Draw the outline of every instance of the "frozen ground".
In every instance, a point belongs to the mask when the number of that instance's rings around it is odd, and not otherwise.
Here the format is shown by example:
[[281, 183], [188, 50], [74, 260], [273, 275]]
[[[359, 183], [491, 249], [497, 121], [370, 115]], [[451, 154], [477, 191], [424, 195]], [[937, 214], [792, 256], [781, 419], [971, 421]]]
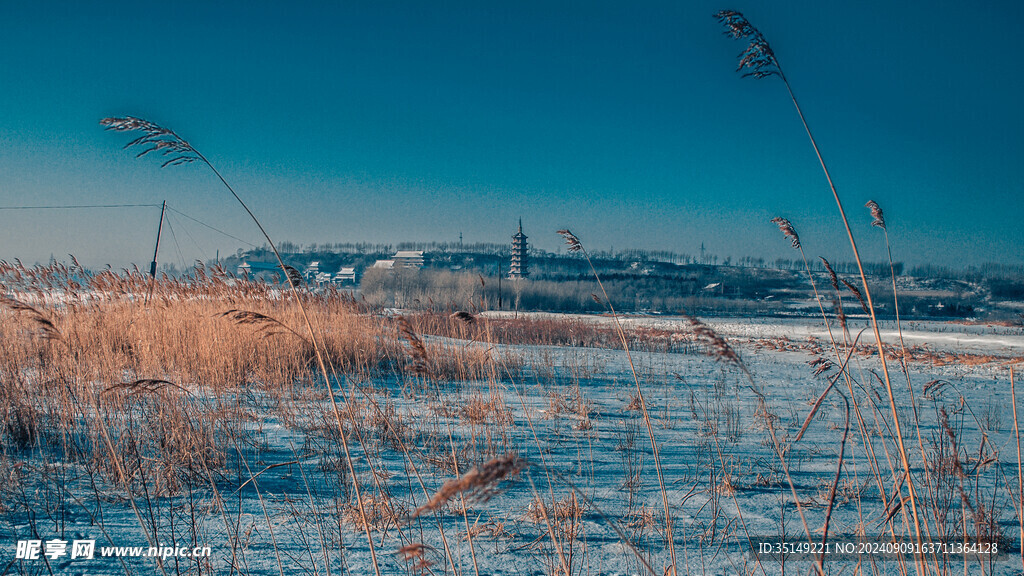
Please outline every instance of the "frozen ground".
[[[413, 377], [343, 384], [363, 389], [353, 395], [364, 425], [349, 437], [363, 498], [375, 506], [370, 520], [378, 564], [384, 574], [434, 573], [487, 574], [556, 574], [564, 563], [572, 574], [642, 574], [647, 569], [623, 541], [623, 535], [660, 576], [669, 564], [663, 504], [648, 432], [640, 413], [630, 364], [622, 351], [532, 346], [503, 348], [524, 358], [522, 371], [499, 364], [494, 380], [436, 384]], [[835, 542], [887, 536], [887, 517], [912, 523], [911, 511], [885, 501], [902, 482], [890, 409], [877, 356], [852, 355], [849, 382], [839, 379], [798, 442], [797, 433], [836, 370], [813, 375], [816, 353], [829, 358], [825, 325], [809, 320], [716, 319], [706, 322], [734, 345], [750, 374], [702, 353], [635, 353], [633, 359], [660, 451], [680, 574], [778, 574], [784, 566], [773, 559], [757, 564], [747, 542], [808, 541], [800, 514], [817, 542], [832, 500], [829, 536]], [[17, 540], [95, 539], [98, 546], [148, 546], [139, 521], [164, 544], [211, 547], [210, 559], [169, 558], [161, 567], [169, 574], [373, 574], [370, 549], [352, 504], [355, 495], [328, 403], [312, 394], [284, 409], [257, 394], [238, 397], [249, 416], [222, 471], [185, 481], [174, 497], [150, 497], [136, 490], [137, 517], [125, 492], [94, 484], [55, 455], [28, 454], [24, 501], [38, 505], [33, 511], [5, 502], [0, 574], [159, 574], [159, 564], [149, 558], [15, 560]], [[913, 362], [906, 376], [890, 361], [896, 403], [923, 515], [934, 532], [930, 540], [955, 543], [983, 528], [1004, 546], [1020, 546], [1015, 504], [1017, 466], [1007, 360], [1024, 354], [1021, 328], [913, 322], [902, 330], [907, 344], [955, 354], [1000, 357], [980, 364]], [[412, 514], [454, 473], [453, 450], [461, 473], [496, 456], [515, 452], [530, 464], [489, 500], [470, 500], [464, 509], [456, 497], [436, 513]], [[950, 573], [1020, 574], [1019, 555], [986, 564], [940, 554], [928, 562]], [[901, 573], [900, 563], [865, 554], [860, 561], [838, 556], [825, 562], [826, 573]], [[687, 331], [685, 319], [627, 317], [625, 325]], [[813, 563], [799, 558], [784, 564], [787, 571], [807, 575]], [[899, 342], [895, 329], [887, 326], [881, 334], [887, 345]], [[398, 549], [420, 543], [426, 545], [409, 560]], [[921, 447], [929, 462], [940, 462], [926, 475]], [[835, 497], [829, 496], [843, 452]], [[864, 322], [852, 320], [850, 333], [857, 334]], [[408, 456], [400, 450], [396, 435], [410, 447]], [[546, 523], [536, 498], [545, 502]]]

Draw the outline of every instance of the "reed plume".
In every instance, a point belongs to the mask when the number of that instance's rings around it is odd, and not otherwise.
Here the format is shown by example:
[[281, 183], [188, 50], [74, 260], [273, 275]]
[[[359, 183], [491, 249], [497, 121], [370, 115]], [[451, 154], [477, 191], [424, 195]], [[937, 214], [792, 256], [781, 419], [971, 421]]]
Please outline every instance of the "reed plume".
[[477, 321], [477, 317], [468, 312], [464, 311], [458, 311], [451, 314], [450, 318], [460, 321], [468, 325], [475, 325]]
[[238, 325], [249, 325], [257, 327], [258, 331], [263, 333], [264, 337], [268, 337], [285, 332], [290, 333], [307, 343], [310, 343], [308, 339], [280, 321], [272, 317], [257, 312], [237, 309], [231, 309], [217, 315], [217, 316], [230, 319]]
[[819, 257], [824, 265], [829, 276], [830, 282], [834, 289], [838, 292], [839, 290], [839, 286], [837, 274], [831, 265], [828, 260], [823, 257]]
[[710, 327], [694, 317], [689, 317], [692, 329], [698, 341], [708, 348], [712, 357], [734, 365], [745, 372], [747, 371], [739, 356], [728, 342]]
[[459, 494], [467, 493], [473, 502], [486, 502], [500, 491], [502, 483], [515, 477], [522, 470], [530, 464], [513, 452], [493, 459], [480, 466], [475, 467], [460, 477], [448, 481], [431, 497], [429, 501], [414, 512], [413, 517], [418, 517], [423, 513], [437, 509], [444, 505], [453, 497]]
[[433, 547], [420, 543], [413, 543], [399, 548], [395, 553], [401, 557], [401, 559], [408, 563], [415, 562], [411, 567], [412, 570], [421, 573], [426, 573], [431, 565], [433, 564], [426, 556], [427, 551], [437, 551]]
[[27, 314], [32, 322], [40, 329], [40, 334], [44, 339], [53, 341], [66, 342], [63, 335], [51, 319], [39, 310], [32, 306], [15, 299], [3, 296], [5, 297], [0, 297], [0, 304], [15, 312], [23, 312]]
[[750, 70], [743, 75], [759, 78], [775, 75], [782, 75], [781, 69], [769, 44], [763, 35], [756, 28], [751, 25], [740, 12], [728, 10], [722, 10], [714, 15], [725, 27], [725, 34], [735, 39], [749, 39], [750, 42], [747, 47], [739, 56], [739, 64], [736, 71]]
[[399, 317], [398, 320], [400, 334], [407, 342], [409, 350], [409, 354], [413, 362], [413, 371], [418, 374], [422, 375], [427, 373], [428, 359], [427, 352], [422, 340], [405, 317]]
[[564, 238], [568, 246], [568, 251], [572, 253], [583, 252], [583, 247], [580, 241], [572, 232], [567, 229], [563, 229], [556, 232]]
[[879, 205], [874, 200], [870, 200], [864, 205], [869, 209], [873, 219], [872, 225], [886, 230], [886, 226], [883, 212]]
[[862, 309], [866, 314], [870, 314], [870, 311], [862, 293], [857, 287], [845, 279], [841, 279], [842, 284], [854, 295], [860, 304]]
[[799, 237], [795, 229], [789, 220], [781, 217], [775, 217], [770, 221], [776, 224], [781, 232], [791, 241], [793, 248], [800, 249], [801, 245]]
[[283, 269], [292, 287], [297, 288], [301, 286], [303, 281], [302, 274], [295, 268], [289, 265], [284, 265]]
[[117, 391], [124, 391], [131, 394], [148, 393], [154, 393], [169, 387], [176, 388], [191, 395], [189, 391], [175, 383], [162, 379], [141, 379], [130, 382], [119, 383], [109, 386], [102, 391], [100, 395], [111, 393]]
[[172, 131], [147, 120], [134, 117], [123, 117], [121, 118], [106, 118], [99, 122], [109, 130], [120, 132], [142, 132], [143, 135], [123, 146], [127, 149], [138, 146], [144, 148], [136, 154], [136, 158], [140, 158], [155, 151], [165, 157], [169, 157], [160, 167], [165, 167], [190, 163], [202, 159], [189, 143]]

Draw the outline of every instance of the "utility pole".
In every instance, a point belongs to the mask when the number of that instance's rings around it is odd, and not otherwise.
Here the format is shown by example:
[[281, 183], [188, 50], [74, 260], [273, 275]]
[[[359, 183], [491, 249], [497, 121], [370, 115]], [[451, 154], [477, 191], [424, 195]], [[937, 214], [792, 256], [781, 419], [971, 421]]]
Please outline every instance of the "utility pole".
[[160, 242], [160, 238], [162, 230], [162, 225], [166, 207], [166, 201], [163, 201], [160, 216], [153, 259], [150, 270], [151, 276], [155, 279], [157, 268], [157, 261]]
[[145, 301], [147, 305], [152, 296], [155, 285], [157, 266], [157, 261], [163, 222], [166, 208], [166, 201], [164, 200], [162, 204], [157, 234], [153, 259], [150, 270], [151, 276], [151, 285]]

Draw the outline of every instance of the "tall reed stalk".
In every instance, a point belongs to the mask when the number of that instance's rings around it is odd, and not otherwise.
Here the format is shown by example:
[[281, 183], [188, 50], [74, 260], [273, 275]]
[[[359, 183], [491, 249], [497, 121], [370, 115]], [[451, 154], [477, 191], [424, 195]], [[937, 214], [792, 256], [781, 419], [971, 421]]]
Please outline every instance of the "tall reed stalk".
[[[914, 426], [924, 472], [924, 480], [926, 493], [933, 494], [933, 489], [929, 461], [924, 446], [916, 399], [907, 362], [908, 355], [903, 334], [896, 279], [895, 265], [893, 260], [891, 246], [883, 210], [875, 200], [869, 200], [864, 206], [869, 209], [872, 219], [871, 225], [883, 231], [890, 271], [891, 284], [893, 292], [893, 300], [896, 326], [900, 344], [900, 367], [905, 377], [914, 419]], [[932, 539], [931, 530], [926, 520], [924, 526], [927, 538]]]
[[602, 293], [604, 300], [610, 311], [618, 334], [629, 364], [636, 388], [637, 396], [650, 441], [663, 503], [666, 528], [666, 539], [670, 557], [671, 566], [665, 570], [667, 575], [678, 576], [677, 559], [674, 545], [673, 524], [660, 456], [660, 451], [655, 437], [646, 402], [624, 330], [599, 276], [587, 252], [579, 239], [570, 230], [564, 229], [557, 232], [565, 239], [570, 252], [580, 253], [588, 263]]
[[1016, 398], [1014, 372], [1012, 366], [1010, 369], [1010, 388], [1012, 403], [1014, 430], [1016, 445], [1018, 464], [1018, 501], [1019, 505], [1018, 512], [1022, 571], [1024, 571], [1024, 464], [1022, 464], [1022, 456], [1020, 434]]
[[[809, 413], [803, 427], [796, 437], [796, 441], [800, 440], [811, 420], [825, 398], [841, 377], [846, 382], [850, 397], [841, 394], [845, 404], [847, 413], [846, 431], [842, 445], [845, 449], [845, 440], [848, 433], [848, 418], [851, 401], [864, 444], [868, 452], [868, 461], [882, 499], [886, 500], [886, 491], [879, 472], [869, 433], [863, 419], [853, 386], [853, 378], [848, 367], [849, 359], [856, 347], [856, 341], [853, 346], [846, 345], [846, 359], [840, 352], [837, 341], [832, 331], [831, 324], [823, 306], [818, 288], [810, 269], [803, 247], [796, 229], [787, 218], [776, 217], [771, 220], [790, 241], [793, 248], [799, 251], [830, 341], [840, 371], [821, 394]], [[833, 484], [829, 501], [829, 511], [831, 508], [843, 460], [840, 456], [836, 477]], [[828, 541], [828, 521], [823, 528], [822, 545]], [[833, 286], [838, 294], [838, 281]]]
[[139, 137], [125, 145], [125, 149], [136, 147], [143, 149], [136, 154], [137, 159], [154, 152], [166, 159], [160, 167], [183, 165], [199, 161], [209, 168], [248, 214], [268, 243], [288, 281], [289, 288], [300, 310], [311, 341], [320, 371], [325, 383], [345, 454], [347, 466], [351, 475], [357, 503], [370, 551], [375, 574], [381, 576], [380, 570], [370, 526], [367, 520], [359, 482], [356, 473], [340, 411], [338, 407], [325, 359], [324, 348], [318, 339], [298, 290], [297, 282], [290, 273], [273, 241], [260, 221], [213, 164], [200, 152], [173, 131], [141, 118], [128, 116], [104, 118], [99, 122], [109, 130], [117, 132], [142, 133]]
[[[916, 493], [887, 363], [870, 290], [856, 241], [831, 175], [792, 88], [786, 77], [780, 64], [766, 39], [739, 11], [723, 10], [714, 15], [726, 28], [726, 34], [735, 39], [744, 39], [749, 41], [747, 48], [741, 54], [737, 71], [747, 70], [743, 75], [758, 78], [778, 76], [785, 86], [824, 173], [843, 222], [858, 269], [882, 367], [885, 387], [890, 407], [899, 455], [906, 479], [914, 524], [915, 536], [919, 546], [922, 542], [922, 529]], [[919, 573], [926, 570], [921, 559], [915, 564]]]

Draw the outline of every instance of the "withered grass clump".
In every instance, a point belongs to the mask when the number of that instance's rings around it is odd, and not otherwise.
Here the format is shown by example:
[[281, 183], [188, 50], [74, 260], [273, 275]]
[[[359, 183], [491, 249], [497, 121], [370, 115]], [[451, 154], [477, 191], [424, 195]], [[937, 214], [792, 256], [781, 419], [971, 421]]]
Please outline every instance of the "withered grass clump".
[[[345, 506], [344, 517], [346, 521], [363, 529], [368, 525], [370, 529], [383, 532], [395, 528], [407, 513], [405, 508], [396, 508], [395, 501], [386, 495], [378, 494], [365, 494], [363, 504], [364, 512], [363, 514], [354, 502]], [[363, 523], [364, 513], [366, 524]]]
[[[225, 400], [235, 394], [258, 395], [287, 411], [290, 399], [322, 397], [313, 345], [295, 328], [303, 325], [298, 309], [283, 304], [279, 286], [235, 278], [224, 270], [199, 267], [185, 279], [160, 278], [151, 287], [149, 278], [136, 270], [89, 272], [60, 264], [31, 267], [3, 262], [0, 266], [0, 280], [7, 292], [0, 301], [0, 411], [5, 415], [0, 444], [13, 450], [57, 448], [73, 460], [89, 461], [115, 479], [116, 474], [101, 437], [105, 425], [116, 448], [129, 454], [170, 492], [178, 485], [181, 474], [221, 467], [235, 451], [230, 444], [251, 417], [242, 405]], [[363, 380], [392, 374], [406, 362], [403, 342], [395, 336], [392, 320], [362, 307], [341, 291], [302, 292], [303, 303], [317, 320], [323, 351], [340, 374]], [[424, 353], [432, 379], [466, 379], [486, 373], [487, 352], [433, 342]], [[153, 290], [147, 306], [141, 297]]]

